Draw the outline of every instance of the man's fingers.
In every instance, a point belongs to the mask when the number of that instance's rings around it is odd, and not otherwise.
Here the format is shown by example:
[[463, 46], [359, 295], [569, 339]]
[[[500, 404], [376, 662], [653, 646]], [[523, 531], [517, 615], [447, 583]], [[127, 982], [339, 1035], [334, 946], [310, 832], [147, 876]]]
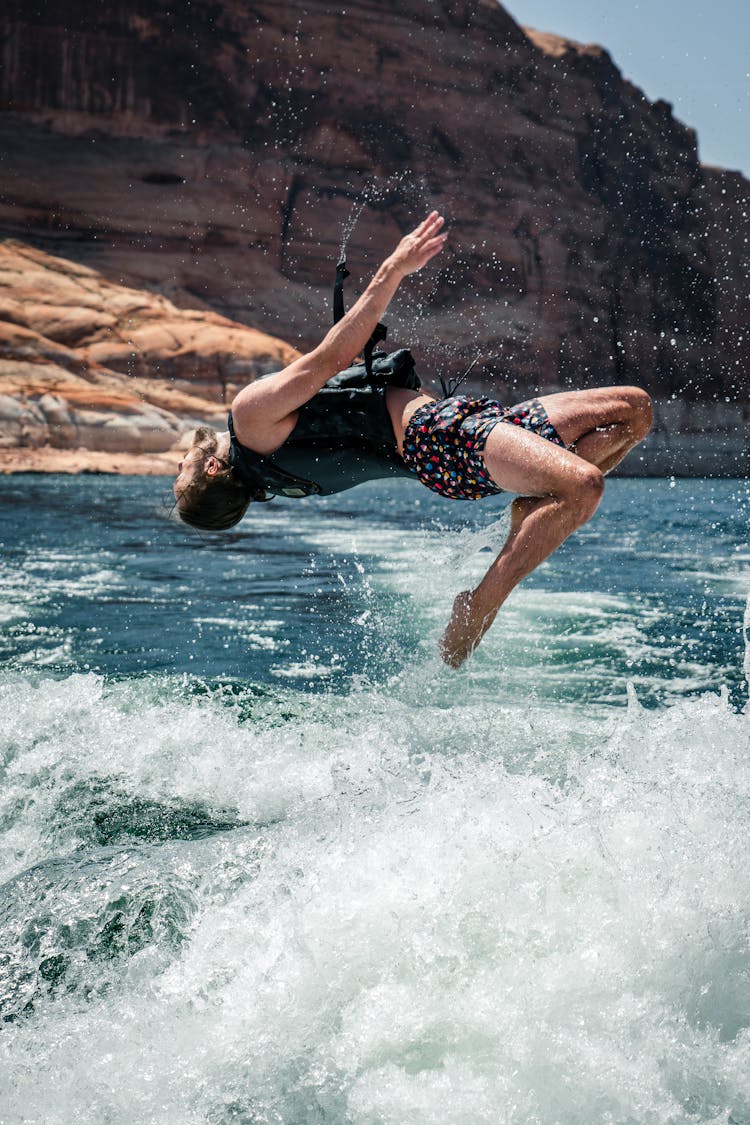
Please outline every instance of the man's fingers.
[[428, 215], [419, 225], [416, 229], [416, 232], [420, 232], [432, 221], [438, 216], [438, 212], [434, 210], [428, 214]]
[[445, 221], [443, 217], [437, 211], [433, 211], [427, 217], [416, 229], [403, 238], [395, 253], [402, 263], [404, 274], [413, 272], [421, 267], [442, 249], [447, 238], [446, 234], [440, 233]]
[[444, 218], [436, 212], [433, 212], [425, 222], [422, 237], [433, 234], [443, 226], [444, 222]]
[[422, 253], [428, 253], [431, 257], [440, 250], [444, 246], [448, 236], [444, 234], [431, 239], [422, 246]]
[[416, 237], [420, 238], [430, 233], [438, 223], [438, 228], [443, 225], [444, 220], [437, 211], [432, 211], [427, 217], [416, 229], [413, 233]]
[[442, 244], [448, 235], [438, 233], [443, 224], [441, 220], [440, 224], [436, 224], [429, 228], [420, 236], [414, 236], [414, 248], [416, 252], [421, 253], [438, 238]]
[[437, 216], [428, 226], [423, 235], [423, 237], [428, 236], [433, 236], [441, 229], [444, 224], [444, 220], [442, 216]]

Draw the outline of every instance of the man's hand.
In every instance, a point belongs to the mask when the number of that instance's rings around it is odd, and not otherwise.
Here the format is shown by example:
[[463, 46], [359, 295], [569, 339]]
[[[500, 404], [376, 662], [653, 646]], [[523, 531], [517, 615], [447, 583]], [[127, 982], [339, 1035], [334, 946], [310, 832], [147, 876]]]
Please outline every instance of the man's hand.
[[448, 236], [440, 233], [445, 221], [438, 212], [434, 211], [413, 231], [404, 237], [384, 264], [393, 266], [402, 277], [419, 270], [442, 249]]

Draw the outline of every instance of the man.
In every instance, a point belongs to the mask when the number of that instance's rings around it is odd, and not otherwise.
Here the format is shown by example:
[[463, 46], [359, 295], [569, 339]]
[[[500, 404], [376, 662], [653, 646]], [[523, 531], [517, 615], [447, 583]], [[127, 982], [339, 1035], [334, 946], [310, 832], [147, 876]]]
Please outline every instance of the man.
[[387, 257], [354, 307], [333, 326], [320, 345], [282, 370], [244, 387], [233, 400], [227, 433], [199, 429], [174, 484], [178, 512], [185, 523], [216, 530], [238, 523], [251, 503], [279, 493], [295, 497], [340, 491], [366, 480], [409, 474], [446, 498], [475, 499], [505, 491], [519, 494], [512, 504], [510, 536], [476, 589], [459, 594], [440, 646], [444, 661], [457, 668], [476, 647], [512, 589], [596, 511], [603, 493], [604, 477], [648, 432], [653, 417], [649, 397], [641, 388], [626, 386], [553, 394], [508, 408], [493, 400], [455, 394], [439, 400], [420, 390], [408, 352], [394, 353], [366, 370], [346, 367], [366, 346], [401, 281], [438, 255], [446, 241], [443, 218], [434, 211]]

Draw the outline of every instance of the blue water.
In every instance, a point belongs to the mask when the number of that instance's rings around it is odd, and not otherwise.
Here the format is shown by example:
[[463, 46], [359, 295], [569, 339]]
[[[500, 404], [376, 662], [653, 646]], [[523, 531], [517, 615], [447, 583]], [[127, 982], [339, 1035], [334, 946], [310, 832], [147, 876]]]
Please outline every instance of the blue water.
[[0, 1121], [5, 1122], [595, 1122], [750, 1122], [750, 754], [743, 619], [750, 582], [750, 485], [741, 482], [610, 480], [599, 514], [514, 593], [474, 658], [458, 673], [442, 666], [435, 649], [455, 592], [475, 582], [505, 538], [504, 500], [452, 505], [407, 482], [363, 487], [339, 497], [258, 506], [239, 528], [221, 536], [195, 534], [169, 519], [169, 483], [146, 478], [20, 476], [0, 479], [0, 1012]]
[[[285, 684], [299, 690], [351, 692], [353, 682], [377, 685], [406, 671], [428, 670], [445, 684], [458, 679], [433, 667], [437, 635], [456, 591], [476, 581], [505, 536], [504, 501], [496, 498], [476, 505], [443, 501], [410, 482], [361, 487], [338, 497], [258, 506], [239, 529], [220, 535], [193, 534], [168, 519], [171, 497], [165, 481], [142, 478], [20, 476], [3, 481], [0, 514], [0, 658], [11, 667], [45, 667], [54, 672], [91, 671], [110, 677], [184, 673], [203, 681], [232, 681], [242, 688]], [[622, 703], [626, 679], [636, 683], [642, 703], [664, 702], [671, 695], [728, 685], [739, 700], [742, 690], [742, 609], [748, 588], [750, 488], [746, 482], [614, 480], [599, 514], [523, 585], [459, 682], [513, 698], [512, 688], [561, 702]]]

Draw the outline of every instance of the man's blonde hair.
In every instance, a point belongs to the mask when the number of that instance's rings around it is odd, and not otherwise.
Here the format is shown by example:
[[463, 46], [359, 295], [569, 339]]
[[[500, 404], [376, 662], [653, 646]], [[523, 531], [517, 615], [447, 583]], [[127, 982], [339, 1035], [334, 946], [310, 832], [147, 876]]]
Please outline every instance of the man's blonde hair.
[[[177, 513], [184, 523], [203, 530], [225, 530], [237, 524], [243, 517], [252, 499], [252, 494], [248, 486], [234, 477], [231, 466], [227, 465], [212, 475], [207, 474], [202, 465], [197, 469], [191, 482], [182, 489], [177, 497]], [[203, 427], [196, 430], [193, 436], [192, 447], [198, 446], [206, 455], [215, 454], [218, 439], [215, 431]]]

